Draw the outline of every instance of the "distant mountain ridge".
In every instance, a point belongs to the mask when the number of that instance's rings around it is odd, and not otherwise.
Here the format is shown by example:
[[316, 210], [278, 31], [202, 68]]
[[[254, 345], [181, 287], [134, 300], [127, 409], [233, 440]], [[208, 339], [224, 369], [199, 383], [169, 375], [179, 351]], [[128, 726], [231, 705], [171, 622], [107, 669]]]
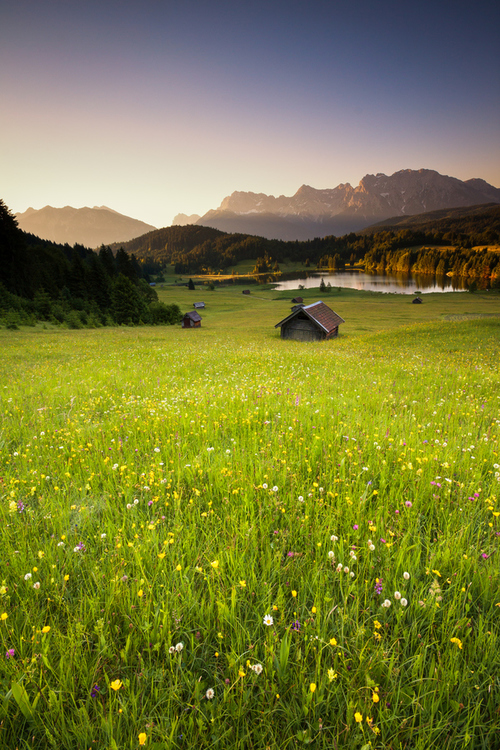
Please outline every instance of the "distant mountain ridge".
[[218, 209], [210, 210], [195, 223], [228, 232], [247, 233], [272, 239], [303, 240], [330, 235], [341, 235], [358, 231], [372, 224], [397, 216], [409, 216], [440, 209], [469, 206], [488, 203], [500, 203], [500, 190], [479, 178], [464, 181], [426, 169], [415, 170], [405, 169], [388, 176], [381, 173], [365, 176], [355, 189], [348, 182], [331, 189], [316, 189], [303, 184], [292, 197], [237, 191], [224, 198]]
[[95, 248], [115, 242], [125, 242], [157, 228], [139, 220], [126, 216], [104, 206], [91, 208], [87, 207], [77, 209], [69, 206], [62, 208], [56, 208], [48, 206], [38, 210], [29, 207], [25, 212], [14, 214], [20, 228], [43, 239], [62, 244], [67, 243], [71, 245], [77, 243], [90, 248]]

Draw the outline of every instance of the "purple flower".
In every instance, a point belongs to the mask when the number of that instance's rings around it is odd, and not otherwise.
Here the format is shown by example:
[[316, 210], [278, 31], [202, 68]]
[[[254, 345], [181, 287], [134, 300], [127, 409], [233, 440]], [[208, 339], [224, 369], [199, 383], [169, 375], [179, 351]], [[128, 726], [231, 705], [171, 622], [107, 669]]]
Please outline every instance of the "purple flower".
[[100, 691], [98, 684], [94, 684], [94, 685], [91, 692], [91, 697], [93, 698], [97, 697]]
[[300, 630], [300, 623], [297, 619], [296, 621], [292, 622], [291, 626], [291, 630], [298, 631]]
[[382, 578], [378, 578], [378, 580], [376, 581], [374, 589], [375, 589], [375, 593], [379, 595], [382, 593], [383, 586], [382, 582]]
[[489, 558], [488, 554], [484, 553], [480, 556], [485, 560]]
[[358, 530], [359, 526], [358, 528], [358, 524], [354, 524], [353, 526], [353, 530]]
[[13, 658], [15, 654], [15, 649], [11, 648], [12, 649], [8, 649], [5, 655], [7, 659]]
[[405, 500], [405, 505], [407, 508], [411, 508], [412, 506], [412, 502], [408, 500], [406, 502]]

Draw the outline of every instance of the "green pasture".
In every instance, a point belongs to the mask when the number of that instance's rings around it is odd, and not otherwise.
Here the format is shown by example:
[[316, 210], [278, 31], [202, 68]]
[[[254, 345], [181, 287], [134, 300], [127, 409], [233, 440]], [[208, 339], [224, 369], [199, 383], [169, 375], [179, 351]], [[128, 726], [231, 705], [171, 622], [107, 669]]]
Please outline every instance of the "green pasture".
[[[208, 290], [159, 287], [160, 299], [190, 311], [193, 301], [205, 301], [201, 328], [125, 327], [73, 330], [42, 327], [0, 331], [0, 641], [0, 747], [22, 749], [139, 748], [272, 750], [309, 747], [342, 750], [493, 750], [500, 735], [500, 503], [500, 297], [483, 293], [425, 294], [423, 306], [411, 305], [411, 296], [332, 291], [322, 299], [346, 320], [337, 340], [307, 344], [281, 340], [273, 325], [289, 313], [292, 295], [252, 285], [249, 297], [237, 285]], [[316, 290], [302, 290], [306, 303], [320, 298]]]

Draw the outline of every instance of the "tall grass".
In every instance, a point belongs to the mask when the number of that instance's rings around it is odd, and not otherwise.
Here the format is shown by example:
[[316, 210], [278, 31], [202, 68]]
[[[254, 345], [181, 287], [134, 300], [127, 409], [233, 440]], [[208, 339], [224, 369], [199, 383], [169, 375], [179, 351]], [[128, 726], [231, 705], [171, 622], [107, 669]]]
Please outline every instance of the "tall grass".
[[2, 562], [0, 597], [0, 746], [12, 748], [138, 748], [294, 748], [495, 748], [499, 738], [500, 594], [499, 557], [500, 404], [498, 320], [433, 324], [316, 345], [285, 342], [254, 331], [236, 337], [230, 332], [130, 329], [69, 332], [2, 332], [0, 513]]

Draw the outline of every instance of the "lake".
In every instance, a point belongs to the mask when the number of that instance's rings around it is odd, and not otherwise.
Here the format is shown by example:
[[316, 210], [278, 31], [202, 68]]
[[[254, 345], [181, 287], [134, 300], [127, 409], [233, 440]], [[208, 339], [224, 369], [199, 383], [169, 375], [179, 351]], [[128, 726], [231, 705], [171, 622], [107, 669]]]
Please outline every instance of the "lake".
[[318, 287], [322, 277], [325, 284], [329, 283], [333, 287], [344, 287], [367, 291], [407, 294], [414, 294], [417, 290], [423, 293], [438, 292], [467, 291], [467, 283], [465, 279], [454, 277], [441, 276], [437, 277], [430, 274], [407, 274], [367, 273], [355, 270], [349, 270], [330, 273], [315, 272], [304, 275], [303, 273], [283, 274], [276, 283], [277, 291], [297, 290], [300, 283], [305, 289]]

